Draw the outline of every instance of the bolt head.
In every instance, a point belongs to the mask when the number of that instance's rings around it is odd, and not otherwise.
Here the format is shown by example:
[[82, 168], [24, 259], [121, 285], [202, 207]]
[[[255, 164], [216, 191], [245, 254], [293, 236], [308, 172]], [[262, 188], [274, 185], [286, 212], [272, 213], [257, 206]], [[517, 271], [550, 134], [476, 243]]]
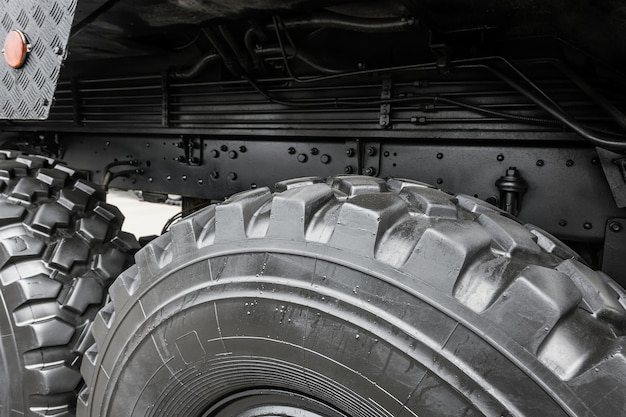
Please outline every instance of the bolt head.
[[614, 221], [609, 224], [609, 229], [614, 232], [620, 232], [623, 228], [622, 224], [618, 222]]

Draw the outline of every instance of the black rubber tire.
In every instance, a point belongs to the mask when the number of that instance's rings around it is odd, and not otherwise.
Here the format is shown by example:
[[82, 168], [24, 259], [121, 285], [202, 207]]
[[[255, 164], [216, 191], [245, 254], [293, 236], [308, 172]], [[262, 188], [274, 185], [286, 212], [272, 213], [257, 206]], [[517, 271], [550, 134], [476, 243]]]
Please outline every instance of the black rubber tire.
[[118, 209], [104, 202], [105, 194], [99, 187], [83, 179], [80, 173], [47, 158], [23, 155], [18, 152], [0, 151], [0, 382], [0, 416], [73, 416], [75, 411], [76, 395], [81, 383], [80, 366], [83, 352], [94, 342], [89, 331], [94, 317], [104, 303], [107, 287], [119, 273], [129, 266], [138, 245], [132, 235], [119, 231], [124, 218]]
[[136, 265], [123, 273], [110, 288], [111, 301], [99, 314], [93, 326], [95, 345], [87, 351], [82, 368], [87, 387], [79, 394], [78, 417], [159, 416], [256, 417], [270, 415], [298, 416], [407, 417], [495, 416], [538, 417], [602, 417], [622, 415], [626, 406], [626, 359], [624, 354], [625, 292], [609, 278], [584, 266], [567, 246], [535, 227], [524, 226], [496, 208], [469, 196], [452, 196], [417, 182], [342, 175], [326, 182], [312, 177], [279, 183], [275, 195], [263, 188], [235, 195], [221, 205], [212, 206], [172, 226], [171, 231], [152, 242], [136, 254]]

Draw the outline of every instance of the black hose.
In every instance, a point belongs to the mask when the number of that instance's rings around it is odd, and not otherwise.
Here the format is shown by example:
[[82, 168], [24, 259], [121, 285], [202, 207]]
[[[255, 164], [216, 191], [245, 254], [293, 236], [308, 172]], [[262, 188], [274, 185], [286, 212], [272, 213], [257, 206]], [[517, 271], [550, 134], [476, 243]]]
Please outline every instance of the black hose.
[[[329, 28], [368, 33], [374, 33], [397, 32], [409, 29], [416, 26], [416, 21], [413, 17], [400, 19], [396, 18], [362, 18], [354, 17], [328, 12], [322, 12], [303, 16], [295, 19], [283, 21], [284, 27], [297, 29], [302, 28]], [[263, 64], [256, 59], [255, 39], [258, 35], [259, 30], [254, 28], [248, 29], [244, 37], [244, 42], [249, 53], [255, 61], [255, 65], [259, 68]], [[274, 30], [275, 25], [268, 25], [264, 28], [269, 31]]]
[[[341, 69], [332, 68], [328, 67], [321, 63], [311, 55], [301, 50], [296, 51], [298, 52], [293, 53], [293, 57], [299, 60], [307, 65], [312, 68], [322, 73], [329, 74], [337, 74], [345, 72], [345, 70]], [[273, 56], [283, 59], [281, 49], [278, 47], [272, 47], [260, 49], [255, 51], [255, 54], [262, 57]]]
[[245, 73], [249, 73], [253, 70], [252, 58], [240, 45], [238, 41], [232, 34], [228, 28], [223, 25], [219, 26], [219, 30], [225, 40], [235, 55], [236, 58]]
[[188, 79], [192, 78], [196, 76], [200, 73], [208, 66], [212, 64], [221, 60], [221, 58], [217, 53], [212, 53], [205, 56], [198, 61], [193, 65], [187, 68], [180, 69], [174, 71], [169, 74], [170, 78], [175, 79]]
[[213, 45], [218, 54], [222, 59], [225, 65], [229, 70], [235, 77], [241, 77], [244, 72], [240, 64], [236, 58], [233, 53], [223, 42], [219, 35], [216, 34], [212, 29], [207, 27], [202, 29], [202, 30], [205, 35]]
[[369, 33], [374, 33], [397, 32], [406, 30], [415, 26], [417, 21], [413, 17], [400, 19], [396, 18], [361, 18], [326, 12], [311, 14], [296, 18], [282, 21], [288, 29], [313, 28], [328, 28]]
[[594, 101], [610, 115], [617, 125], [626, 130], [626, 115], [605, 97], [594, 88], [580, 75], [565, 64], [562, 60], [554, 58], [542, 58], [538, 59], [524, 60], [524, 63], [537, 64], [550, 64], [556, 67], [566, 76], [585, 94]]
[[509, 77], [492, 67], [486, 64], [473, 64], [457, 66], [457, 68], [479, 68], [486, 69], [519, 92], [531, 101], [546, 111], [566, 126], [588, 141], [595, 145], [606, 149], [620, 151], [626, 151], [626, 141], [619, 140], [615, 140], [608, 138], [599, 136], [593, 133], [587, 128], [577, 122], [563, 111], [551, 105], [542, 99], [536, 96], [521, 85]]

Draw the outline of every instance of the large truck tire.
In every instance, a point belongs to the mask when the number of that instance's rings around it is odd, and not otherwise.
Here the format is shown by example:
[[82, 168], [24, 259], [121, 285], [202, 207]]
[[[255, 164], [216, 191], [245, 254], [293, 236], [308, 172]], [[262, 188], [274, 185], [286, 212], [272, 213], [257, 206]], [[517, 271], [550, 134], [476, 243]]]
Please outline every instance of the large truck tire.
[[0, 416], [74, 416], [76, 395], [81, 383], [80, 366], [83, 353], [94, 342], [89, 331], [94, 317], [104, 303], [107, 287], [119, 273], [129, 266], [138, 244], [133, 236], [119, 230], [124, 218], [116, 208], [104, 202], [105, 194], [99, 187], [85, 180], [80, 173], [50, 159], [11, 151], [0, 151]]
[[183, 220], [137, 253], [135, 265], [126, 271], [110, 287], [110, 302], [99, 313], [93, 327], [95, 343], [86, 353], [81, 369], [87, 385], [79, 395], [77, 414], [81, 417], [153, 416], [256, 417], [266, 416], [311, 417], [400, 417], [549, 416], [602, 417], [622, 415], [626, 407], [626, 359], [624, 354], [625, 292], [608, 277], [585, 266], [569, 248], [542, 230], [521, 224], [494, 207], [469, 196], [453, 196], [416, 182], [343, 175], [326, 181], [310, 178], [277, 183], [275, 195], [265, 188], [241, 193]]

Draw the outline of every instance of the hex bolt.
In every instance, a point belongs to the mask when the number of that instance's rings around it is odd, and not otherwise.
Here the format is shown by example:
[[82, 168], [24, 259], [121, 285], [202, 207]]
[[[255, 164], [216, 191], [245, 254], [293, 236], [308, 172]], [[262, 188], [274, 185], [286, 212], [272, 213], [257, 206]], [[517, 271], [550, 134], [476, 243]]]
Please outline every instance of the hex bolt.
[[233, 181], [235, 181], [237, 178], [237, 174], [233, 172], [231, 172], [228, 174], [228, 178]]
[[569, 158], [566, 162], [566, 166], [569, 167], [573, 166], [574, 165], [574, 161], [570, 159]]
[[437, 153], [436, 158], [440, 160], [443, 159], [444, 155], [443, 153]]
[[62, 55], [63, 53], [63, 48], [62, 48], [58, 46], [57, 46], [53, 48], [53, 53], [57, 55]]
[[230, 151], [228, 155], [230, 159], [236, 159], [238, 155], [236, 151], [232, 150], [234, 151]]
[[344, 173], [347, 174], [352, 174], [353, 172], [353, 167], [349, 165], [344, 168]]
[[188, 175], [183, 175], [182, 178], [183, 181], [186, 181], [188, 177], [186, 176]]
[[368, 157], [369, 156], [375, 156], [377, 153], [377, 149], [374, 147], [369, 147], [367, 150]]
[[593, 226], [592, 223], [588, 222], [586, 222], [583, 224], [583, 228], [586, 230], [588, 230], [592, 229]]
[[294, 147], [290, 147], [288, 148], [288, 152], [291, 156], [292, 155], [296, 153], [296, 149]]
[[388, 151], [386, 151], [382, 154], [386, 157], [389, 157], [390, 156], [390, 152]]
[[218, 179], [219, 177], [219, 172], [218, 172], [214, 170], [210, 173], [210, 177], [214, 180]]
[[497, 161], [501, 161], [500, 162], [504, 160], [505, 158], [503, 154], [499, 154], [498, 156], [497, 154]]
[[198, 179], [198, 184], [201, 185], [203, 184], [203, 179]]
[[299, 162], [303, 163], [307, 162], [308, 158], [306, 154], [302, 153], [297, 156], [298, 163]]
[[221, 145], [220, 148], [220, 150], [224, 152], [228, 151], [228, 146], [224, 145]]
[[562, 219], [560, 219], [558, 223], [559, 225], [559, 226], [563, 227], [567, 226], [568, 222], [566, 220]]
[[239, 151], [242, 153], [248, 152], [247, 151], [247, 147], [242, 145], [242, 146], [239, 147]]
[[146, 143], [145, 146], [146, 148], [150, 148], [151, 144], [150, 146], [150, 143]]
[[167, 181], [171, 181], [172, 177], [168, 175], [166, 178]]
[[319, 154], [319, 150], [316, 148], [312, 148], [310, 151], [311, 155], [315, 155], [314, 156]]
[[616, 232], [616, 233], [621, 231], [623, 227], [622, 224], [616, 221], [614, 221], [609, 224], [609, 229], [614, 232]]
[[544, 166], [545, 163], [543, 162], [545, 161], [540, 159], [536, 161], [536, 166], [540, 167]]
[[327, 154], [323, 154], [320, 158], [320, 160], [322, 164], [326, 164], [330, 163], [331, 157], [328, 155]]
[[149, 183], [152, 183], [154, 181], [152, 177], [149, 177], [148, 180]]
[[352, 148], [348, 148], [347, 150], [346, 148], [345, 154], [349, 157], [353, 157], [355, 154], [355, 150]]
[[364, 174], [370, 176], [375, 176], [376, 174], [376, 169], [373, 167], [368, 167], [364, 170]]
[[213, 148], [210, 152], [211, 156], [214, 158], [218, 158], [220, 156], [220, 152], [218, 150], [214, 149]]

